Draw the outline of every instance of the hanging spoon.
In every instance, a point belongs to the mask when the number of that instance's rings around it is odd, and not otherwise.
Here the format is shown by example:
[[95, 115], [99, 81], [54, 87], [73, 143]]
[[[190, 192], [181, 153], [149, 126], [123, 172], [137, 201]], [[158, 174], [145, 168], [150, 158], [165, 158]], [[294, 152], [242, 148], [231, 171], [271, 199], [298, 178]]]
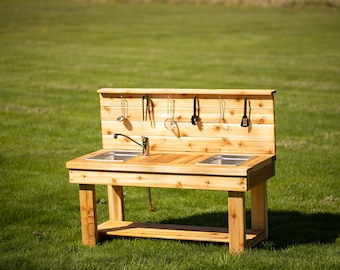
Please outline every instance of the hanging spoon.
[[174, 105], [175, 101], [169, 97], [168, 98], [167, 109], [167, 113], [168, 117], [164, 122], [164, 126], [169, 130], [173, 130], [176, 126], [177, 124], [175, 120], [174, 119]]
[[125, 98], [124, 100], [122, 96], [121, 99], [121, 108], [122, 116], [121, 114], [118, 118], [117, 116], [117, 121], [120, 122], [124, 121], [125, 117], [126, 107], [125, 109], [126, 105], [125, 107], [126, 103], [125, 105]]

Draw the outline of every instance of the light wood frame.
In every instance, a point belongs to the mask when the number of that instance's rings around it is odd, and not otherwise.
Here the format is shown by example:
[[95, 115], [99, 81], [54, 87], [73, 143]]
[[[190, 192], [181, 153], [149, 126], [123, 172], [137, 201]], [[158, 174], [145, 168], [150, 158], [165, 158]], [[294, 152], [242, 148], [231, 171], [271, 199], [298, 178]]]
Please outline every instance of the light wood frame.
[[[112, 137], [113, 133], [123, 133], [138, 141], [141, 134], [150, 138], [152, 155], [148, 157], [138, 156], [118, 166], [110, 162], [95, 162], [86, 160], [92, 153], [67, 162], [71, 183], [79, 184], [80, 208], [83, 245], [94, 246], [107, 235], [218, 242], [229, 243], [231, 253], [240, 253], [248, 246], [253, 246], [268, 237], [267, 199], [266, 181], [275, 175], [275, 143], [274, 90], [244, 90], [232, 89], [226, 90], [216, 89], [118, 89], [107, 88], [98, 90], [100, 96], [103, 149], [94, 153], [101, 153], [110, 149], [138, 150], [138, 146], [123, 138], [115, 140]], [[228, 191], [228, 228], [141, 223], [124, 221], [124, 199], [123, 186], [220, 190]], [[245, 153], [255, 155], [255, 158], [243, 165], [230, 168], [222, 166], [198, 166], [196, 162], [217, 153]], [[109, 220], [99, 225], [97, 224], [96, 203], [96, 185], [107, 185]], [[162, 123], [168, 115], [166, 105], [170, 97], [175, 100], [176, 121], [179, 128], [174, 131], [167, 130]], [[201, 127], [191, 125], [190, 118], [192, 107], [192, 99], [196, 96], [201, 101], [200, 108]], [[145, 94], [154, 104], [148, 121], [141, 120], [141, 98]], [[245, 195], [246, 191], [251, 191], [251, 229], [246, 229], [245, 204]], [[249, 101], [250, 108], [247, 114], [250, 119], [250, 126], [246, 128], [240, 126], [243, 110], [243, 103], [245, 96]], [[122, 111], [122, 97], [128, 106], [128, 114], [122, 124], [115, 119]], [[221, 101], [228, 105], [221, 113]], [[160, 174], [165, 181], [159, 181]]]

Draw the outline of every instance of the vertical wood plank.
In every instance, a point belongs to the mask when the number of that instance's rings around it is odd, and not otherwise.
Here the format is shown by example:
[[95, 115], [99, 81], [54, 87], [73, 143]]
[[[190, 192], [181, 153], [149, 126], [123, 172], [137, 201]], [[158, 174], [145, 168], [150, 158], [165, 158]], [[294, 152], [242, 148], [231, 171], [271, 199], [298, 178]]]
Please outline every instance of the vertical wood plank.
[[81, 221], [82, 237], [82, 241], [84, 245], [89, 246], [95, 246], [98, 241], [97, 221], [96, 210], [96, 196], [95, 185], [80, 184], [79, 187], [80, 209]]
[[108, 185], [108, 201], [109, 215], [109, 219], [113, 221], [123, 221], [124, 219], [124, 202], [123, 187], [121, 186], [114, 186]]
[[229, 252], [232, 254], [243, 252], [245, 248], [245, 244], [246, 240], [245, 233], [246, 226], [245, 225], [245, 192], [234, 192], [228, 191], [228, 222], [230, 238], [229, 248]]
[[266, 238], [268, 238], [268, 227], [267, 206], [267, 193], [266, 182], [263, 183], [258, 185], [251, 189], [251, 223], [252, 229], [265, 231], [265, 234]]

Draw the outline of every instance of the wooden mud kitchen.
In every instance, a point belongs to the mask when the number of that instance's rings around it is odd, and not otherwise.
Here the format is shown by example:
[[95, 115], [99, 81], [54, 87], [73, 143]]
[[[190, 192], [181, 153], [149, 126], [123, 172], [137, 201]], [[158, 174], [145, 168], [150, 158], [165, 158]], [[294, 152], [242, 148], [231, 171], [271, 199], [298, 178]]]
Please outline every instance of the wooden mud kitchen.
[[[252, 247], [268, 237], [266, 181], [275, 175], [275, 161], [276, 155], [275, 138], [274, 99], [275, 90], [209, 89], [130, 89], [104, 88], [99, 90], [103, 149], [83, 156], [67, 162], [70, 183], [79, 185], [81, 224], [83, 245], [94, 246], [107, 236], [121, 236], [170, 239], [229, 243], [229, 253], [240, 253], [247, 247]], [[228, 191], [228, 228], [184, 225], [140, 223], [124, 220], [124, 199], [123, 186], [154, 188], [171, 188]], [[108, 202], [109, 220], [97, 226], [96, 199], [96, 185], [106, 185], [108, 189]], [[246, 230], [245, 194], [250, 190], [251, 228]]]

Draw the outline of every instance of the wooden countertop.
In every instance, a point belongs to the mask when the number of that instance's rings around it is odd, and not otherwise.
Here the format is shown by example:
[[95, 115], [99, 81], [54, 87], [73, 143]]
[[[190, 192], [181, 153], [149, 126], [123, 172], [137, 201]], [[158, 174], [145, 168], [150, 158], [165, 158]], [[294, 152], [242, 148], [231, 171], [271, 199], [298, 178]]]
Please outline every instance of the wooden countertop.
[[[255, 157], [237, 166], [214, 165], [206, 164], [196, 164], [216, 154], [222, 154], [220, 153], [210, 153], [176, 152], [151, 152], [149, 156], [137, 156], [123, 162], [111, 161], [107, 161], [87, 160], [87, 158], [115, 149], [102, 149], [66, 162], [66, 167], [70, 170], [103, 171], [131, 173], [141, 172], [146, 173], [172, 174], [217, 176], [238, 177], [246, 177], [251, 173], [255, 172], [274, 162], [276, 157], [271, 154], [267, 154], [255, 155]], [[225, 153], [228, 154], [238, 154], [236, 153]]]

